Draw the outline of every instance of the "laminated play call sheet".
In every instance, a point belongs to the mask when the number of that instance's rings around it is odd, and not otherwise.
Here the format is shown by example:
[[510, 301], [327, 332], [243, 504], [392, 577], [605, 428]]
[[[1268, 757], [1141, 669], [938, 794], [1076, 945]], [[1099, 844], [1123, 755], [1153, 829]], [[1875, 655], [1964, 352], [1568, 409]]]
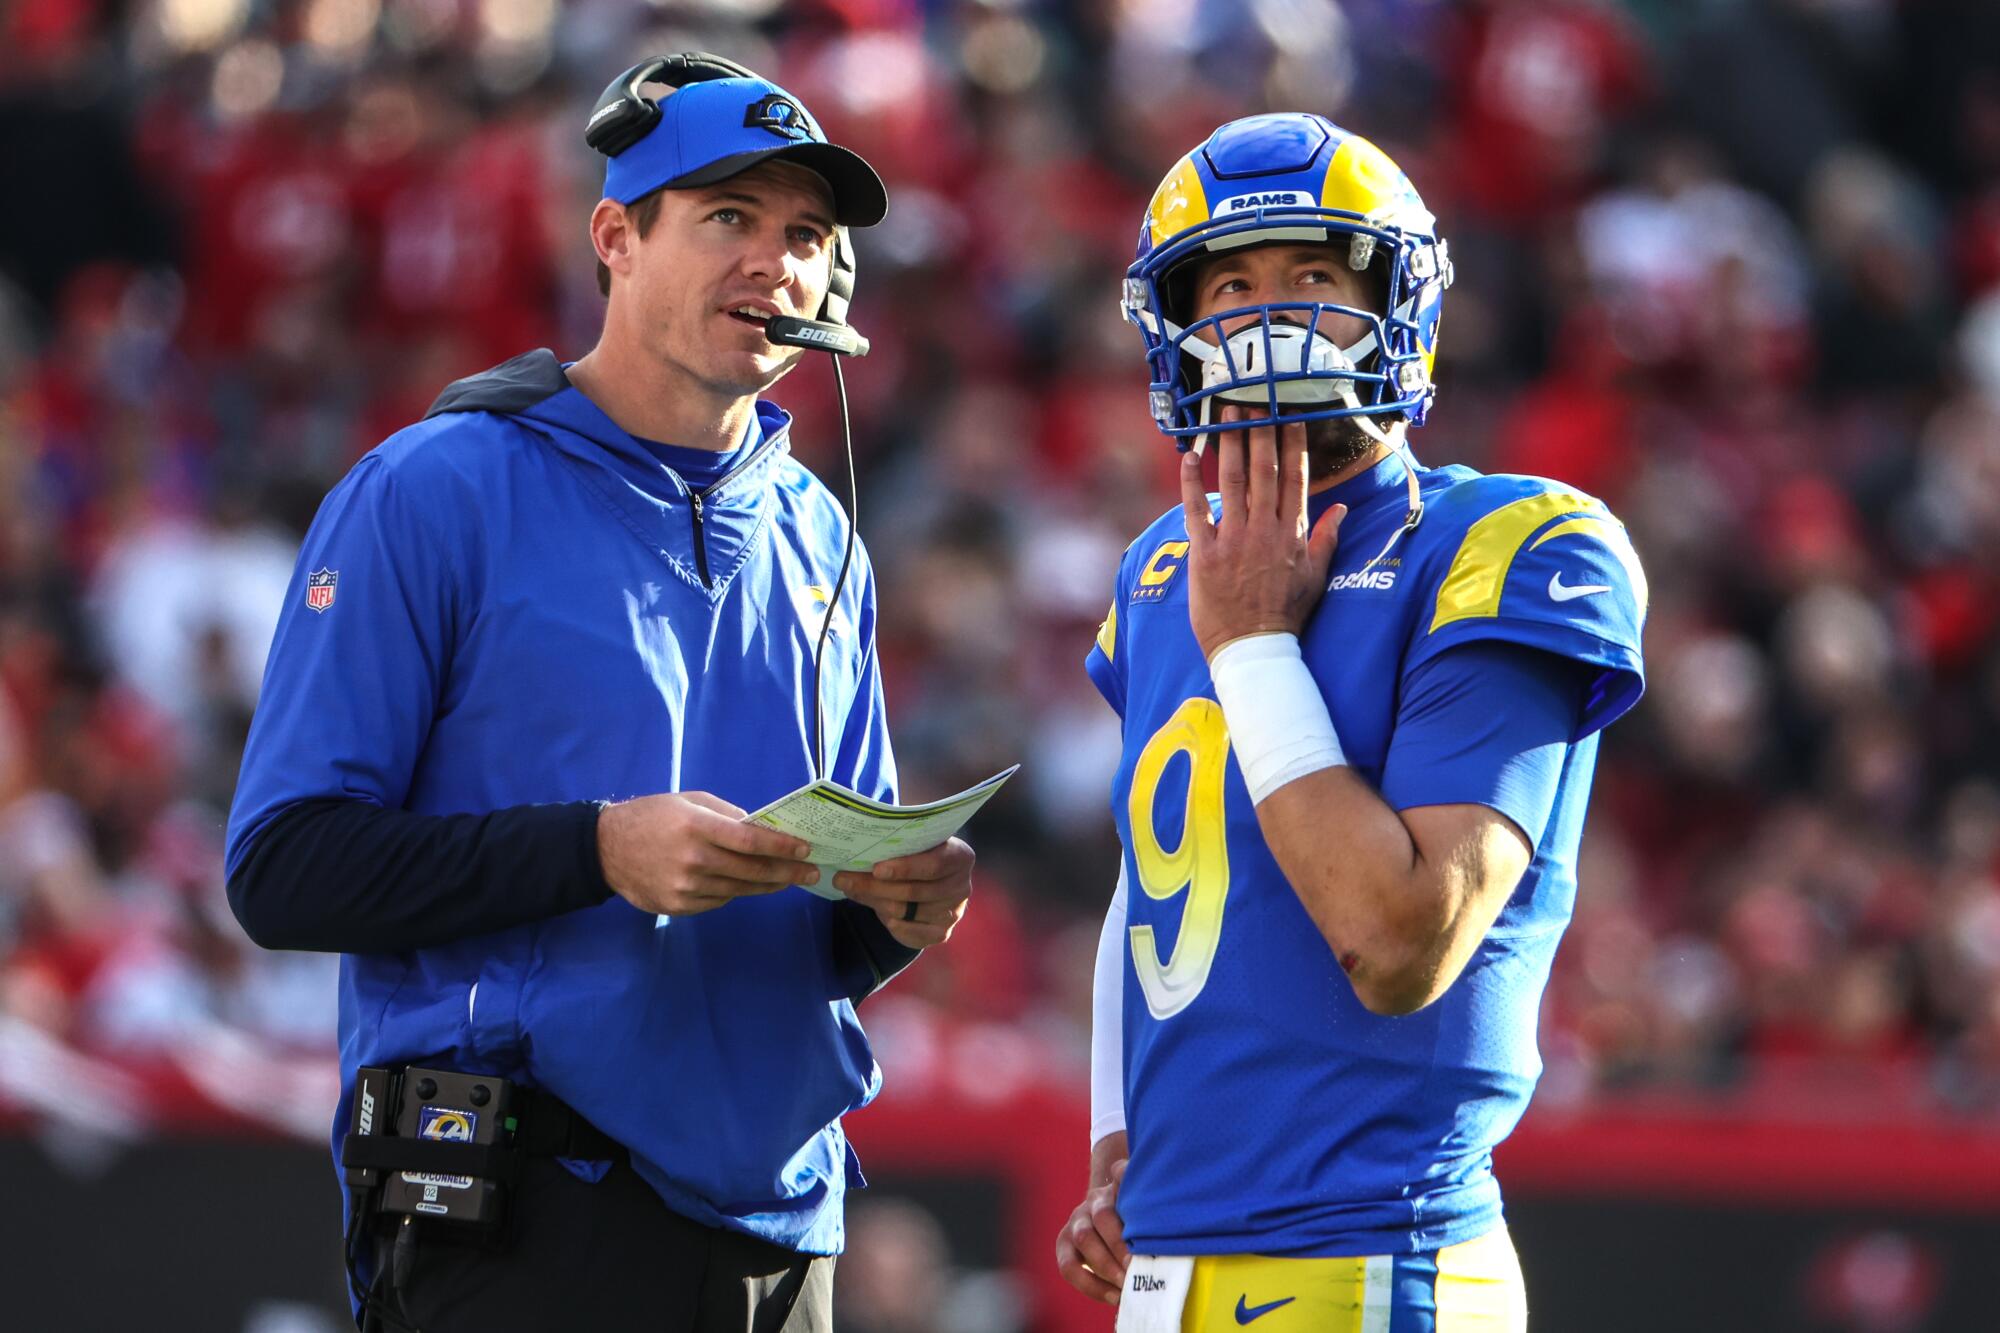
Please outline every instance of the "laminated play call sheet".
[[877, 863], [934, 847], [955, 835], [1020, 766], [1016, 764], [959, 793], [931, 802], [909, 806], [889, 804], [866, 797], [828, 779], [811, 783], [750, 814], [747, 819], [808, 841], [813, 849], [805, 859], [822, 868], [822, 882], [809, 890], [831, 900], [845, 896], [831, 886], [832, 873], [839, 870], [865, 871]]

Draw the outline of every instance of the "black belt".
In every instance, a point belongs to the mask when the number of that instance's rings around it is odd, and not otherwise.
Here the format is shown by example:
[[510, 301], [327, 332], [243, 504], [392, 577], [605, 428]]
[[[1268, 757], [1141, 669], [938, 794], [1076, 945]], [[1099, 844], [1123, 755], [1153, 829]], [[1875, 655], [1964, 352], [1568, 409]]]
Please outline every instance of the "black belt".
[[511, 1181], [518, 1158], [531, 1156], [628, 1162], [629, 1150], [591, 1124], [556, 1096], [538, 1088], [519, 1088], [512, 1113], [516, 1123], [511, 1141], [505, 1146], [398, 1137], [347, 1135], [342, 1142], [341, 1160], [344, 1167], [394, 1171], [422, 1171]]
[[560, 1099], [540, 1088], [519, 1089], [518, 1122], [512, 1144], [515, 1151], [527, 1156], [623, 1161], [629, 1160], [629, 1152], [624, 1146], [598, 1129]]

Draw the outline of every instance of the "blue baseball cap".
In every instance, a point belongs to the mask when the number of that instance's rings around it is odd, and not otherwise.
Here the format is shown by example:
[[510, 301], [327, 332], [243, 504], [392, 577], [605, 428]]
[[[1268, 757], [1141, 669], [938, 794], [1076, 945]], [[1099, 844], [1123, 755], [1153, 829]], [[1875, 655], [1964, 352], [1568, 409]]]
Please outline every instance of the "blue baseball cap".
[[685, 84], [659, 100], [660, 120], [645, 136], [608, 160], [603, 195], [626, 205], [660, 187], [687, 188], [716, 183], [771, 158], [790, 161], [814, 171], [827, 183], [833, 198], [835, 223], [846, 226], [869, 226], [881, 221], [887, 210], [886, 190], [879, 176], [863, 158], [847, 148], [831, 144], [801, 102], [776, 84], [757, 78], [723, 78]]

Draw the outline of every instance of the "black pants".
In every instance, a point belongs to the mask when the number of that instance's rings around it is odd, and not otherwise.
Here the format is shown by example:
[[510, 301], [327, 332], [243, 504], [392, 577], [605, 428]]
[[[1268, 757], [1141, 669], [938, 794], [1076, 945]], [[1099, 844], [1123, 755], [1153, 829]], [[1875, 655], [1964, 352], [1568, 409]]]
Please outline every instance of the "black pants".
[[[401, 1290], [391, 1284], [391, 1241], [377, 1243], [375, 1295], [418, 1333], [509, 1333], [548, 1330], [589, 1330], [600, 1333], [831, 1333], [833, 1258], [800, 1254], [751, 1237], [704, 1226], [672, 1212], [624, 1161], [596, 1184], [580, 1181], [551, 1158], [528, 1158], [498, 1243], [454, 1241], [419, 1234]], [[362, 1326], [367, 1333], [403, 1333], [371, 1313]]]

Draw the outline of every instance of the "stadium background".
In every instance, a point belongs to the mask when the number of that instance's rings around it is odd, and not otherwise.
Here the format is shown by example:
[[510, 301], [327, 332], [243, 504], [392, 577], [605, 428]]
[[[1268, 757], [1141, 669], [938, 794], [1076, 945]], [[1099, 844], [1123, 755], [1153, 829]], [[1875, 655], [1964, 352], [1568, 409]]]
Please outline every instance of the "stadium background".
[[[340, 1325], [324, 1120], [331, 1101], [332, 960], [257, 952], [234, 927], [220, 889], [220, 835], [267, 643], [298, 539], [325, 489], [449, 380], [540, 344], [579, 355], [599, 318], [584, 228], [598, 169], [577, 129], [608, 74], [654, 51], [711, 48], [781, 79], [885, 171], [893, 213], [862, 238], [858, 322], [877, 350], [852, 370], [863, 529], [883, 579], [882, 655], [907, 793], [936, 796], [1019, 758], [1023, 775], [980, 819], [977, 905], [960, 937], [863, 1009], [889, 1078], [883, 1101], [850, 1123], [878, 1186], [855, 1203], [840, 1326], [851, 1333], [1039, 1333], [1109, 1326], [1053, 1277], [1052, 1234], [1082, 1186], [1089, 960], [1114, 867], [1104, 796], [1117, 734], [1079, 668], [1123, 543], [1172, 500], [1171, 455], [1144, 415], [1139, 344], [1113, 302], [1145, 199], [1164, 167], [1224, 118], [1272, 107], [1319, 109], [1379, 141], [1420, 183], [1458, 259], [1425, 458], [1558, 476], [1607, 498], [1629, 523], [1653, 577], [1649, 700], [1605, 745], [1574, 926], [1548, 993], [1539, 1101], [1502, 1163], [1541, 1331], [1678, 1328], [1884, 1332], [1992, 1327], [1981, 1291], [2000, 1232], [2000, 146], [2000, 7], [1987, 0], [707, 0], [13, 0], [0, 5], [0, 1246], [10, 1326], [323, 1333]], [[829, 376], [814, 363], [781, 385], [802, 457], [831, 476], [838, 456]]]

